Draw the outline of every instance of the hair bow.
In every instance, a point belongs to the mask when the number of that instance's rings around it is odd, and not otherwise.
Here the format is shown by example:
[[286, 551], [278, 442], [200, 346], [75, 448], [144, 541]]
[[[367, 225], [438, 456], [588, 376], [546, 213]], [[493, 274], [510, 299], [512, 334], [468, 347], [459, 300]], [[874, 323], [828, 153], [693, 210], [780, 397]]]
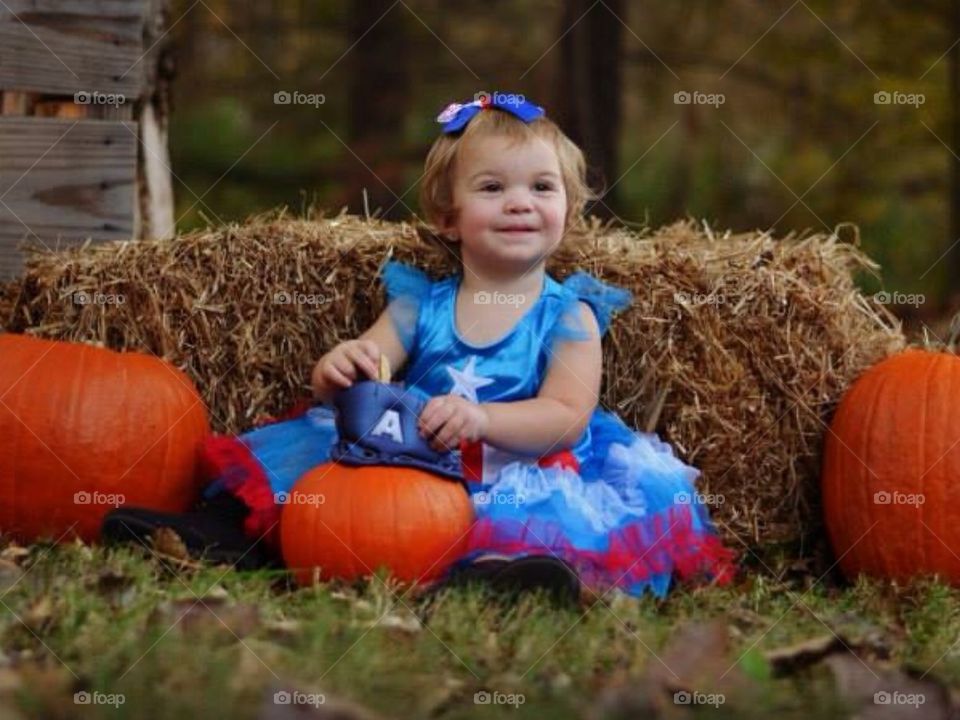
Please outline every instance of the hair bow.
[[529, 123], [543, 116], [545, 112], [543, 108], [526, 100], [523, 95], [517, 94], [479, 92], [474, 97], [473, 101], [466, 103], [451, 103], [436, 117], [437, 122], [443, 123], [442, 132], [447, 133], [454, 133], [464, 128], [473, 117], [483, 109], [492, 107], [509, 112], [524, 122]]

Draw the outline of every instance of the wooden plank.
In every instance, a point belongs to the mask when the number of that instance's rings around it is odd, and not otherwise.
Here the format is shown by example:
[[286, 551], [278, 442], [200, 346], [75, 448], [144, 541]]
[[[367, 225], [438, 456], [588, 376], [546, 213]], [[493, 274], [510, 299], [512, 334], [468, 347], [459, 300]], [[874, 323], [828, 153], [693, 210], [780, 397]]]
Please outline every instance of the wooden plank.
[[0, 91], [0, 115], [13, 115], [22, 116], [31, 114], [32, 105], [35, 94], [17, 91], [11, 91]]
[[40, 117], [67, 118], [86, 118], [88, 110], [91, 106], [78, 104], [72, 101], [50, 100], [40, 100], [34, 106], [33, 116]]
[[142, 37], [146, 0], [6, 0], [0, 6], [0, 88], [28, 90], [71, 95], [79, 91], [123, 94], [131, 104], [138, 97], [143, 75], [140, 59], [143, 52]]
[[20, 272], [23, 263], [17, 247], [24, 239], [53, 248], [76, 245], [89, 237], [95, 240], [127, 239], [133, 236], [137, 148], [136, 123], [32, 117], [0, 117], [0, 274], [0, 278], [7, 279]]

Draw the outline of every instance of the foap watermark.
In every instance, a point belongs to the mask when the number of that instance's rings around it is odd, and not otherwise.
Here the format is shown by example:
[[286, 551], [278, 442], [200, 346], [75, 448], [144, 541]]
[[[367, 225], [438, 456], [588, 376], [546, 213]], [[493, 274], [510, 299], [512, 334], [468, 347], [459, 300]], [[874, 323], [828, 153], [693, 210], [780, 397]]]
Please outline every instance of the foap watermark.
[[287, 492], [281, 491], [274, 494], [274, 500], [275, 504], [284, 505], [305, 505], [318, 506], [325, 503], [325, 496], [321, 493]]
[[879, 91], [874, 94], [874, 103], [877, 105], [909, 105], [917, 108], [925, 103], [925, 95], [921, 93], [906, 93], [899, 91]]
[[526, 102], [526, 97], [522, 94], [505, 93], [497, 91], [490, 92], [484, 91], [478, 91], [474, 96], [474, 101], [481, 104], [508, 105], [513, 105], [518, 106]]
[[724, 495], [695, 492], [680, 491], [674, 494], [674, 502], [681, 505], [698, 504], [709, 505], [713, 506], [718, 505], [722, 505], [725, 501]]
[[97, 491], [79, 491], [74, 493], [73, 500], [74, 504], [79, 505], [101, 505], [117, 507], [125, 503], [125, 495], [121, 493], [105, 493]]
[[873, 695], [874, 704], [879, 705], [911, 705], [917, 708], [921, 705], [925, 704], [925, 695], [922, 693], [905, 693], [898, 691], [889, 692], [887, 691], [878, 691]]
[[725, 695], [721, 693], [704, 693], [696, 691], [690, 691], [683, 690], [674, 692], [673, 701], [676, 705], [708, 705], [716, 707], [725, 704]]
[[320, 293], [304, 293], [297, 291], [281, 291], [274, 294], [274, 304], [281, 304], [304, 305], [321, 305], [326, 303], [332, 301], [333, 297]]
[[721, 293], [702, 293], [696, 292], [692, 293], [682, 292], [674, 292], [674, 302], [681, 305], [723, 305], [726, 301], [725, 296]]
[[881, 291], [874, 294], [874, 298], [878, 303], [886, 305], [909, 305], [915, 307], [926, 303], [925, 295], [920, 293], [908, 293]]
[[109, 705], [117, 708], [121, 705], [125, 704], [125, 695], [121, 693], [104, 693], [97, 691], [92, 692], [84, 691], [74, 693], [73, 700], [76, 705]]
[[275, 105], [309, 105], [316, 108], [325, 103], [325, 95], [321, 93], [305, 93], [296, 90], [292, 91], [281, 90], [274, 93], [273, 100]]
[[79, 91], [74, 94], [74, 104], [83, 105], [120, 106], [126, 104], [126, 99], [125, 95], [117, 93], [103, 93], [95, 90], [93, 91]]
[[513, 705], [515, 709], [521, 705], [525, 704], [525, 695], [521, 693], [511, 693], [479, 691], [474, 694], [474, 704], [481, 705]]
[[721, 93], [705, 93], [698, 91], [689, 92], [690, 91], [679, 91], [674, 94], [674, 104], [681, 105], [709, 105], [717, 108], [721, 105], [725, 104], [725, 95]]
[[282, 690], [274, 693], [273, 700], [276, 705], [309, 705], [315, 707], [325, 704], [325, 695], [321, 693], [306, 693], [298, 691], [290, 691]]
[[519, 506], [525, 504], [525, 496], [521, 494], [507, 493], [491, 493], [487, 491], [480, 491], [473, 495], [473, 501], [475, 505], [487, 505]]
[[514, 307], [518, 307], [526, 303], [526, 297], [522, 294], [504, 293], [497, 291], [493, 292], [483, 291], [474, 292], [473, 300], [476, 305], [510, 305]]
[[114, 294], [108, 293], [80, 291], [71, 294], [71, 299], [74, 305], [80, 305], [102, 306], [106, 305], [123, 305], [126, 301], [124, 294]]
[[899, 505], [922, 506], [925, 502], [925, 495], [922, 493], [905, 493], [897, 491], [890, 492], [886, 491], [878, 491], [873, 495], [874, 503], [880, 505]]

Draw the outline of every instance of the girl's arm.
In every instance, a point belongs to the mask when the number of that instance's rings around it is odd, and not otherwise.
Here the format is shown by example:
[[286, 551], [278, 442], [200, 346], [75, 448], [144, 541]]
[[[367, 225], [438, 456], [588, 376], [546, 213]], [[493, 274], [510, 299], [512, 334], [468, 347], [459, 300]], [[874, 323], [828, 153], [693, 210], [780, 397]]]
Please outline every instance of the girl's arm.
[[492, 445], [516, 452], [545, 455], [571, 447], [580, 438], [598, 402], [602, 371], [602, 355], [599, 328], [593, 312], [586, 303], [580, 302], [581, 325], [591, 334], [588, 340], [558, 342], [537, 398], [505, 403], [485, 403], [480, 406], [486, 410], [489, 420], [484, 440]]
[[[393, 373], [396, 374], [404, 365], [408, 357], [405, 349], [391, 319], [389, 309], [385, 309], [371, 327], [359, 336], [357, 340], [372, 341], [376, 347], [378, 352], [386, 356]], [[320, 371], [324, 358], [321, 358], [314, 369], [312, 380], [314, 400], [327, 403], [332, 401], [333, 396], [340, 387], [326, 379]], [[374, 362], [373, 367], [379, 367], [377, 359], [371, 358]], [[359, 373], [358, 377], [363, 378], [367, 373]], [[325, 357], [338, 349], [334, 348]]]

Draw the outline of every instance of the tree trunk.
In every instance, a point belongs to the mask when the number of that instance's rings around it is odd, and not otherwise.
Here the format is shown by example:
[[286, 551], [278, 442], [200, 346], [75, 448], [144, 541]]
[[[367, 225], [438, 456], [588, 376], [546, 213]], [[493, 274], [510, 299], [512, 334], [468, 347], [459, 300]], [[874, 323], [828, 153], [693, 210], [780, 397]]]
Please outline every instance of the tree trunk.
[[[947, 277], [955, 280], [960, 277], [960, 239], [960, 160], [956, 159], [960, 151], [960, 42], [951, 47], [948, 57], [948, 62], [950, 142], [953, 156], [948, 159], [951, 167], [950, 180], [950, 216], [949, 221], [950, 233], [947, 246], [950, 250], [944, 260], [948, 269]], [[960, 37], [960, 0], [951, 0], [951, 38]], [[948, 288], [947, 292], [956, 292], [955, 288]]]
[[618, 17], [623, 17], [624, 7], [622, 0], [609, 0], [604, 5], [594, 5], [591, 0], [574, 0], [565, 4], [562, 15], [560, 34], [565, 33], [560, 43], [560, 70], [557, 91], [557, 116], [562, 129], [585, 151], [590, 171], [588, 177], [594, 187], [608, 193], [590, 212], [609, 218], [619, 207], [615, 183], [618, 179], [618, 157], [621, 114], [622, 25]]
[[138, 196], [135, 205], [134, 238], [167, 238], [175, 235], [174, 200], [168, 140], [170, 105], [170, 87], [174, 72], [173, 61], [169, 43], [169, 35], [163, 35], [168, 25], [170, 7], [169, 0], [150, 0], [144, 20], [143, 48], [151, 48], [140, 64], [144, 75], [140, 100], [137, 187]]
[[391, 9], [392, 0], [350, 3], [347, 47], [353, 46], [344, 61], [348, 67], [348, 129], [343, 137], [350, 150], [344, 150], [343, 194], [337, 203], [359, 213], [364, 210], [364, 190], [371, 214], [378, 209], [383, 217], [394, 219], [409, 216], [408, 207], [414, 210], [414, 199], [409, 196], [398, 199], [407, 188], [403, 186], [405, 166], [396, 147], [402, 142], [410, 92], [408, 64], [411, 51], [408, 28], [410, 15], [401, 5]]

